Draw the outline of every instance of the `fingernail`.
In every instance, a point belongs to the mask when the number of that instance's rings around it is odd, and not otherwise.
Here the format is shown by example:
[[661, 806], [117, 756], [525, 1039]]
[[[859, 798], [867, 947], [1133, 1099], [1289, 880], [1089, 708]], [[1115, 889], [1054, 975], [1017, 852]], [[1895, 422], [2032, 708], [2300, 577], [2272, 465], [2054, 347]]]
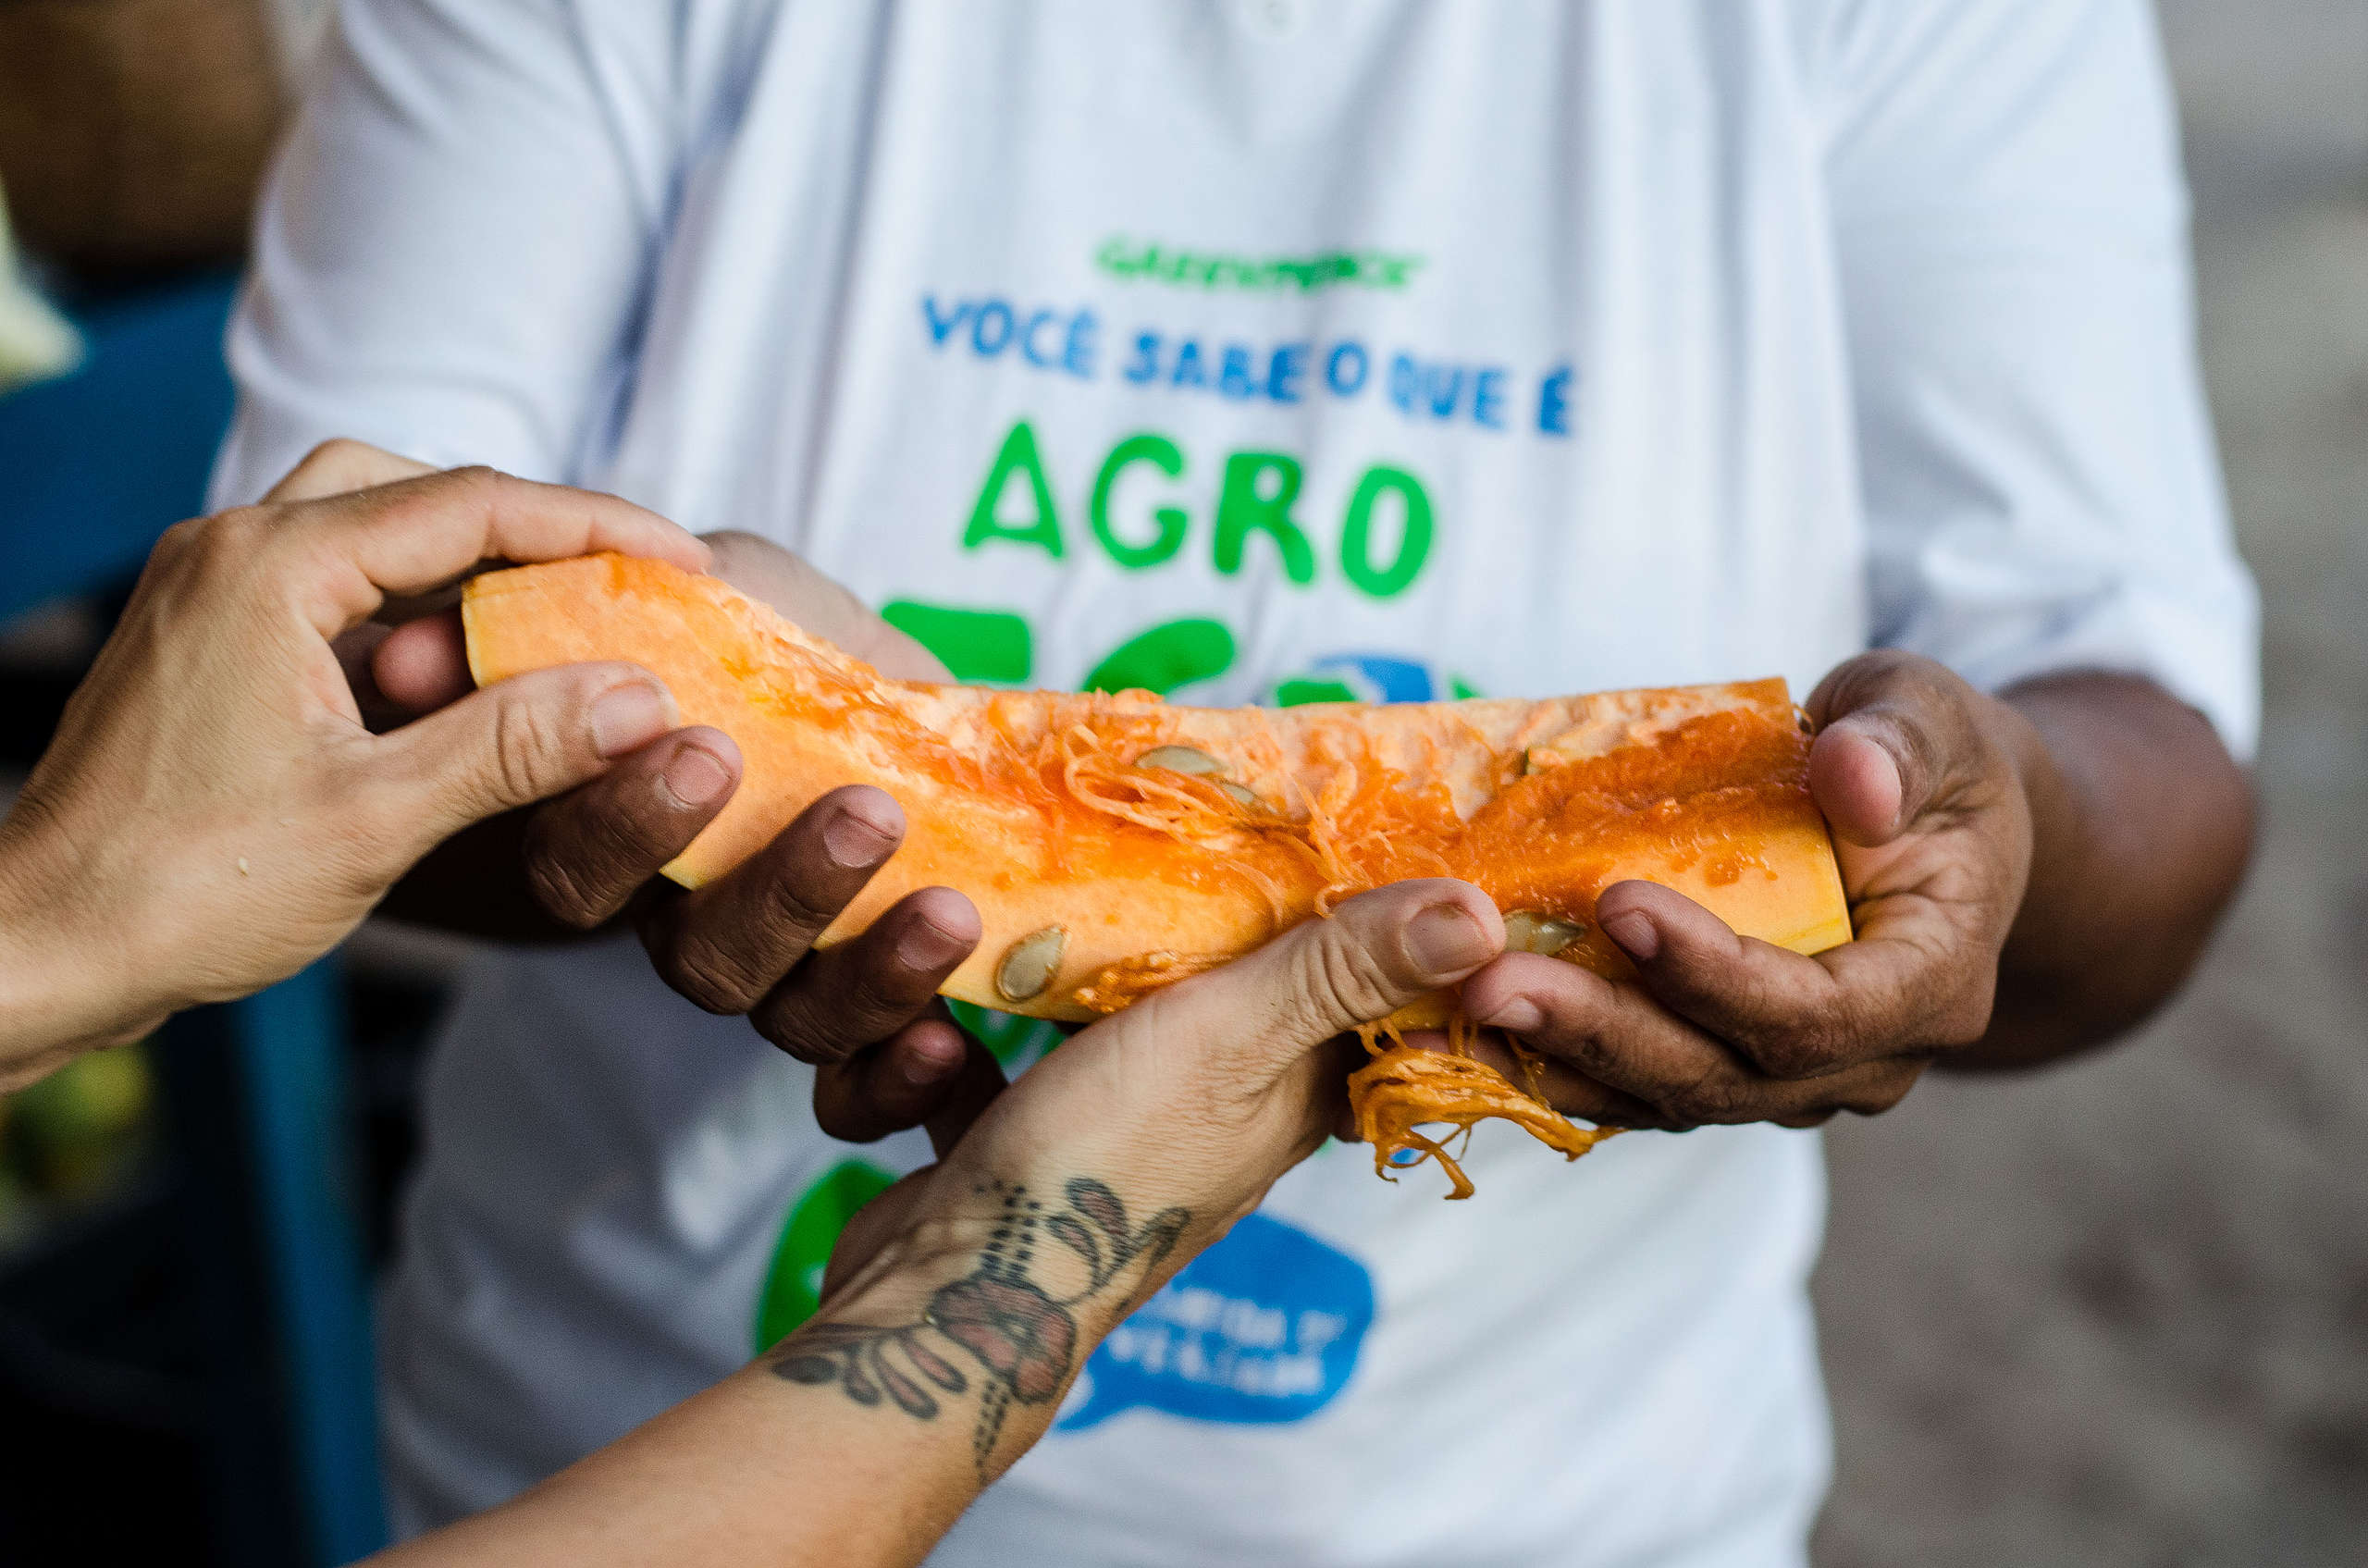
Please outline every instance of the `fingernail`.
[[895, 846], [895, 835], [850, 809], [843, 809], [824, 827], [822, 836], [826, 849], [835, 862], [847, 869], [861, 869], [874, 866], [886, 858]]
[[1475, 967], [1492, 956], [1492, 948], [1482, 927], [1460, 904], [1447, 903], [1427, 907], [1408, 921], [1405, 936], [1408, 955], [1419, 969], [1435, 977], [1456, 975]]
[[1637, 962], [1649, 962], [1657, 956], [1659, 945], [1659, 930], [1649, 919], [1639, 913], [1631, 913], [1608, 919], [1602, 922], [1604, 930]]
[[634, 681], [610, 688], [594, 700], [590, 713], [593, 737], [599, 756], [610, 759], [648, 743], [673, 726], [672, 702], [661, 687], [645, 681]]
[[681, 806], [695, 808], [705, 807], [722, 797], [733, 784], [732, 773], [722, 761], [702, 747], [687, 744], [682, 746], [660, 774], [665, 787]]
[[955, 962], [967, 954], [971, 944], [944, 930], [927, 919], [913, 920], [899, 936], [896, 948], [897, 957], [907, 967], [916, 970], [932, 970]]
[[941, 1080], [960, 1063], [962, 1053], [957, 1043], [931, 1032], [920, 1034], [904, 1043], [895, 1054], [900, 1075], [908, 1085], [920, 1087]]
[[1488, 1014], [1474, 1020], [1478, 1024], [1499, 1029], [1514, 1033], [1530, 1033], [1538, 1031], [1545, 1022], [1544, 1013], [1538, 1005], [1525, 997], [1513, 997]]

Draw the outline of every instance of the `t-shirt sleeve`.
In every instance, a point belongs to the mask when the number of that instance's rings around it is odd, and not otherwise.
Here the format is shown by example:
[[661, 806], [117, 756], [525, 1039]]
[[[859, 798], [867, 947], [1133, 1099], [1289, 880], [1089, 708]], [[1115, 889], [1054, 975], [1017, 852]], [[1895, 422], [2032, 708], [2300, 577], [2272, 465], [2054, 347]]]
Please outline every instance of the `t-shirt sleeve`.
[[1856, 0], [1830, 10], [1819, 48], [1829, 133], [1827, 168], [1853, 367], [1875, 640], [1939, 658], [1987, 690], [2048, 672], [2090, 667], [2147, 675], [2210, 718], [2234, 753], [2249, 757], [2258, 734], [2258, 607], [2251, 576], [2233, 549], [2196, 357], [2185, 193], [2177, 159], [2176, 120], [2150, 9], [2141, 0]]
[[267, 184], [250, 274], [227, 341], [239, 405], [211, 487], [216, 506], [253, 500], [320, 439], [353, 437], [441, 466], [481, 462], [538, 478], [564, 477], [623, 385], [625, 344], [662, 216], [677, 143], [665, 5], [631, 0], [342, 0], [335, 32]]

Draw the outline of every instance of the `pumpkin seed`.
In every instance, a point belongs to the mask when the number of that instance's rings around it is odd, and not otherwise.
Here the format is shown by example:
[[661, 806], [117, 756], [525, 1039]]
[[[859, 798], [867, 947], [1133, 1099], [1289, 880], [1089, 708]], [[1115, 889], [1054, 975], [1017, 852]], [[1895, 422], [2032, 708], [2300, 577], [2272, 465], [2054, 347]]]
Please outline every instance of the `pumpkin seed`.
[[1255, 792], [1246, 786], [1229, 779], [1219, 779], [1215, 781], [1219, 788], [1237, 802], [1246, 808], [1255, 809], [1263, 808], [1263, 803]]
[[1560, 953], [1580, 939], [1585, 932], [1585, 925], [1526, 910], [1520, 910], [1505, 915], [1506, 949], [1551, 957]]
[[1005, 1000], [1016, 1003], [1027, 1002], [1043, 992], [1057, 972], [1065, 951], [1066, 932], [1058, 925], [1041, 929], [1014, 943], [999, 965], [995, 978], [996, 990]]
[[1163, 769], [1194, 776], [1221, 776], [1227, 772], [1226, 765], [1206, 752], [1189, 746], [1170, 744], [1153, 747], [1135, 759], [1137, 767]]

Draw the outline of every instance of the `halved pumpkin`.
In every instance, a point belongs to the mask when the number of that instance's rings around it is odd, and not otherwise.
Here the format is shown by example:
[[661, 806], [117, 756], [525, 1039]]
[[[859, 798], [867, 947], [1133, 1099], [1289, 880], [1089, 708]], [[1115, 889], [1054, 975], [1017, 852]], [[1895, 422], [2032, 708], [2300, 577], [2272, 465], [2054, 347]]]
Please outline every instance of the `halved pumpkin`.
[[[1594, 928], [1595, 898], [1614, 881], [1643, 877], [1684, 892], [1743, 932], [1807, 954], [1850, 940], [1849, 914], [1828, 834], [1807, 788], [1807, 734], [1781, 680], [1533, 699], [1222, 710], [1173, 707], [1153, 695], [1015, 692], [890, 680], [719, 581], [659, 562], [606, 555], [488, 574], [469, 583], [462, 606], [471, 663], [480, 684], [565, 661], [628, 660], [664, 680], [686, 722], [723, 729], [743, 751], [744, 781], [729, 806], [666, 871], [690, 887], [729, 871], [830, 788], [866, 782], [894, 794], [909, 821], [904, 846], [822, 937], [826, 945], [859, 932], [898, 897], [928, 884], [960, 888], [979, 907], [985, 938], [944, 987], [946, 995], [1013, 1012], [1081, 1022], [1247, 951], [1354, 892], [1411, 877], [1448, 875], [1475, 883], [1506, 912], [1511, 943], [1617, 976], [1627, 962]], [[1488, 1081], [1402, 1057], [1402, 1043], [1358, 1075], [1367, 1130], [1445, 1158], [1413, 1126], [1508, 1113], [1573, 1155], [1597, 1134], [1550, 1135], [1519, 1090], [1474, 1061]], [[1454, 994], [1441, 992], [1379, 1026], [1392, 1037], [1454, 1019]]]

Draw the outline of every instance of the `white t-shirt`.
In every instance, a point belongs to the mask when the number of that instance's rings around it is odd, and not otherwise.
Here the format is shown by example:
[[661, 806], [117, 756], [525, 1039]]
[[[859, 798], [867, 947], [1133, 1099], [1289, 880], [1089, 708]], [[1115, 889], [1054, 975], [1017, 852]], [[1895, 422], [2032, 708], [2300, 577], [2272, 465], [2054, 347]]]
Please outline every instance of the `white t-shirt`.
[[[1798, 691], [1871, 642], [1922, 649], [1988, 686], [2071, 665], [2142, 671], [2206, 712], [2240, 753], [2256, 723], [2252, 590], [2229, 546], [2194, 366], [2174, 128], [2142, 0], [1309, 0], [858, 4], [836, 0], [345, 0], [340, 39], [277, 172], [231, 352], [243, 397], [216, 496], [245, 500], [327, 435], [616, 489], [696, 527], [758, 531], [807, 554], [978, 681], [1152, 685], [1202, 703], [1548, 693], [1785, 673]], [[1476, 1200], [1445, 1205], [1436, 1171], [1384, 1185], [1362, 1148], [1329, 1147], [1095, 1354], [1062, 1422], [946, 1540], [944, 1563], [1796, 1563], [1828, 1463], [1805, 1280], [1822, 1215], [1815, 1137], [1757, 1127], [1618, 1139], [1573, 1168], [1500, 1127], [1475, 1142]], [[813, 1130], [807, 1069], [668, 994], [630, 944], [480, 960], [437, 1053], [401, 1266], [384, 1300], [384, 1420], [398, 1517], [413, 1527], [489, 1504], [726, 1373], [799, 1314], [844, 1212], [924, 1152], [911, 1134], [857, 1152]], [[858, 1506], [821, 1489], [783, 1508]]]

